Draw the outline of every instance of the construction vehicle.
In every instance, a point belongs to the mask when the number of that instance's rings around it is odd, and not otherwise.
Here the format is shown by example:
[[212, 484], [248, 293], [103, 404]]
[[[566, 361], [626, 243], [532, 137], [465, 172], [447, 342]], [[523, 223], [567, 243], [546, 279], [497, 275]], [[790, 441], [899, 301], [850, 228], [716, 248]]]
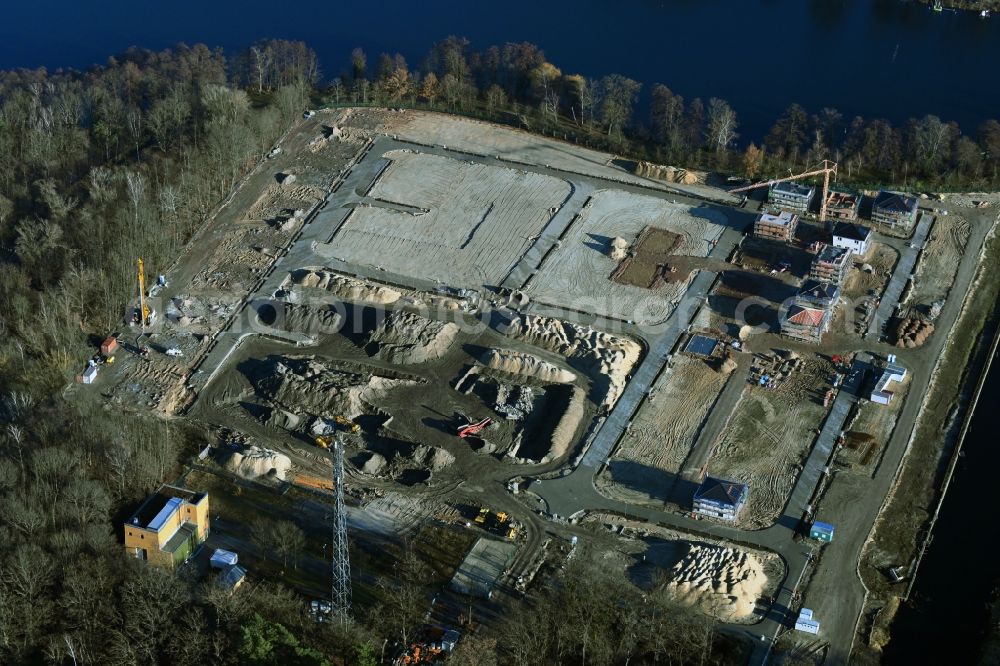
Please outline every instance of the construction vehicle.
[[321, 436], [316, 436], [314, 440], [317, 446], [325, 449], [329, 448], [333, 441], [331, 437], [326, 435], [319, 435]]
[[138, 268], [138, 277], [139, 307], [133, 314], [131, 325], [139, 325], [141, 330], [140, 335], [144, 334], [146, 327], [152, 325], [155, 319], [156, 315], [155, 311], [147, 304], [146, 296], [144, 262], [141, 257], [137, 260]]
[[458, 428], [457, 435], [461, 438], [466, 438], [475, 435], [479, 433], [494, 421], [488, 417], [478, 422], [467, 424]]
[[339, 415], [335, 415], [334, 418], [335, 423], [343, 430], [350, 433], [355, 434], [360, 433], [360, 425], [357, 423]]
[[493, 513], [490, 509], [483, 507], [480, 510], [474, 521], [488, 531], [492, 533], [510, 540], [516, 539], [517, 534], [517, 529], [506, 512], [501, 511]]
[[822, 174], [824, 178], [821, 199], [819, 221], [826, 222], [827, 202], [831, 174], [837, 175], [837, 163], [823, 159], [822, 166], [802, 173], [755, 183], [728, 191], [732, 194], [746, 192], [763, 187], [769, 187], [777, 183], [798, 180]]

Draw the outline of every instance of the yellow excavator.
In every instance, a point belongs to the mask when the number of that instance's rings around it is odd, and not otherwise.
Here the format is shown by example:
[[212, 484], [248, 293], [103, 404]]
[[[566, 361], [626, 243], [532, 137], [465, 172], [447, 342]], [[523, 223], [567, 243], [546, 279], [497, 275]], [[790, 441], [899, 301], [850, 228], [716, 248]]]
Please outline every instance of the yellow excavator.
[[[353, 434], [360, 433], [360, 425], [340, 415], [335, 415], [334, 419], [337, 429]], [[333, 436], [330, 434], [315, 436], [315, 442], [317, 446], [326, 449], [333, 443]]]

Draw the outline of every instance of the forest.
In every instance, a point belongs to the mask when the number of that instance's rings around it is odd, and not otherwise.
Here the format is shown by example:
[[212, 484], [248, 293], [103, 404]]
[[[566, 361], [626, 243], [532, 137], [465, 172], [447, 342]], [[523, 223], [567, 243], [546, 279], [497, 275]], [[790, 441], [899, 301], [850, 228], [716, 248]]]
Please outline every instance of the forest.
[[[63, 399], [62, 390], [102, 336], [117, 327], [134, 288], [135, 258], [166, 267], [198, 234], [228, 193], [310, 106], [355, 104], [422, 107], [486, 118], [638, 158], [754, 177], [798, 168], [827, 156], [841, 163], [842, 182], [956, 188], [996, 187], [1000, 160], [1000, 122], [988, 121], [971, 136], [931, 115], [897, 127], [878, 119], [846, 118], [832, 108], [813, 113], [793, 104], [764, 136], [741, 142], [737, 112], [721, 98], [686, 100], [659, 83], [650, 88], [648, 109], [639, 112], [640, 83], [616, 74], [595, 79], [564, 73], [535, 45], [520, 42], [473, 52], [467, 40], [452, 37], [435, 44], [419, 67], [410, 67], [402, 56], [383, 54], [372, 61], [359, 49], [325, 76], [312, 49], [300, 42], [267, 39], [233, 55], [199, 44], [155, 52], [134, 48], [86, 71], [17, 70], [0, 74], [0, 415], [0, 662], [61, 664], [378, 663], [381, 647], [406, 635], [421, 618], [392, 607], [373, 609], [347, 630], [314, 623], [298, 595], [274, 581], [231, 596], [128, 560], [121, 553], [119, 525], [148, 492], [181, 473], [183, 461], [205, 445], [205, 434], [195, 426], [115, 410], [88, 411]], [[553, 585], [466, 643], [452, 659], [456, 663], [715, 663], [720, 659], [714, 625], [696, 612], [678, 612], [665, 597], [618, 589], [599, 571], [579, 575], [585, 586]], [[416, 576], [400, 582], [412, 599], [430, 598], [432, 592]]]

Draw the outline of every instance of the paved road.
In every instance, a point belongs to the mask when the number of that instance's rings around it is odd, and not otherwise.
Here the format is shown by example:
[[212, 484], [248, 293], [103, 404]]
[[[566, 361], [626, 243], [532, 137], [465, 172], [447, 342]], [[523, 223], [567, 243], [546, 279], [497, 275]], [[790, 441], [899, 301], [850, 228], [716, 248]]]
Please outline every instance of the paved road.
[[927, 236], [935, 218], [931, 215], [922, 213], [911, 240], [908, 242], [881, 236], [876, 240], [894, 246], [901, 254], [883, 295], [875, 315], [870, 323], [866, 336], [868, 340], [877, 339], [895, 311], [906, 285], [913, 272], [918, 256], [926, 241]]

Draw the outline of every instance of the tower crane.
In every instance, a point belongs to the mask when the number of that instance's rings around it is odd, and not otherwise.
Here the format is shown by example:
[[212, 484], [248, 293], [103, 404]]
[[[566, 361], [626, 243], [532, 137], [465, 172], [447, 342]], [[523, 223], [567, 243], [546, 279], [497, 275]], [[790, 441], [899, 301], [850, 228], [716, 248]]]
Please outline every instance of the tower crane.
[[831, 173], [836, 177], [837, 171], [837, 163], [827, 160], [823, 160], [821, 165], [814, 169], [798, 174], [785, 177], [762, 181], [745, 186], [730, 190], [730, 193], [744, 192], [760, 188], [765, 186], [769, 187], [777, 183], [798, 180], [805, 178], [822, 174], [824, 178], [821, 196], [820, 213], [819, 218], [820, 222], [826, 222], [827, 200]]

